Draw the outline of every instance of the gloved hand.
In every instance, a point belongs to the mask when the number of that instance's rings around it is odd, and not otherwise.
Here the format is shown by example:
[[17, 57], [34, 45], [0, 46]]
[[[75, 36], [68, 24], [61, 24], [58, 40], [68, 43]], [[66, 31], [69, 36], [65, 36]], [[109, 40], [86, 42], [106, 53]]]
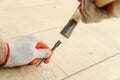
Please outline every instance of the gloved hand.
[[13, 42], [8, 44], [8, 51], [7, 58], [9, 58], [5, 60], [7, 60], [5, 64], [4, 63], [4, 67], [13, 67], [25, 65], [30, 64], [34, 64], [40, 61], [40, 58], [45, 58], [49, 57], [52, 53], [52, 52], [47, 45], [43, 42], [39, 40], [39, 39], [32, 35], [27, 35], [29, 36], [26, 36], [16, 40], [16, 41]]
[[119, 11], [120, 7], [120, 0], [116, 0], [116, 2], [112, 3], [109, 4], [101, 8], [98, 8], [95, 4], [95, 0], [78, 0], [81, 4], [80, 10], [81, 16], [81, 20], [85, 23], [98, 22], [103, 20], [106, 19], [114, 17], [120, 17], [120, 9]]

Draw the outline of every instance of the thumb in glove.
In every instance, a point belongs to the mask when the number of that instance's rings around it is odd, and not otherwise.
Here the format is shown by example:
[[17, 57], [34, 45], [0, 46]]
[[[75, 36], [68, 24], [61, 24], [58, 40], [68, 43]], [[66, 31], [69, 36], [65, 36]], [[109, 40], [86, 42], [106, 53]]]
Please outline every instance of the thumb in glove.
[[[36, 57], [38, 57], [31, 62], [28, 64], [34, 64], [38, 63], [41, 59], [41, 58], [48, 58], [43, 62], [45, 63], [46, 63], [46, 64], [50, 62], [50, 58], [49, 60], [48, 57], [52, 55], [53, 53], [46, 44], [42, 42], [38, 42], [36, 46], [34, 47], [37, 49], [36, 52], [37, 50], [35, 58]], [[42, 54], [41, 55], [41, 53], [42, 53]]]

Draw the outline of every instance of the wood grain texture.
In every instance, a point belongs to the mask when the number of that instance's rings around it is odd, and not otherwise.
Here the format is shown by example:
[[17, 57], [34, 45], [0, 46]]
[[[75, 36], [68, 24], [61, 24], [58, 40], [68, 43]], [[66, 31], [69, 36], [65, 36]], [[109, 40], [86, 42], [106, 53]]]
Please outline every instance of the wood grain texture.
[[118, 55], [108, 60], [93, 67], [92, 67], [85, 71], [79, 73], [69, 78], [63, 79], [64, 80], [81, 80], [79, 79], [84, 80], [120, 80], [120, 73], [119, 75], [120, 71], [120, 55]]
[[16, 68], [6, 69], [0, 69], [0, 80], [9, 80], [7, 79], [12, 80], [59, 80], [65, 77], [66, 75], [54, 64], [52, 63], [47, 65], [43, 64], [41, 64], [37, 69], [35, 65], [31, 66], [25, 66]]
[[[64, 25], [69, 18], [70, 18], [76, 7], [78, 2], [73, 0], [65, 1], [57, 0], [39, 0], [41, 1], [35, 0], [36, 1], [31, 0], [19, 1], [14, 0], [12, 1], [6, 0], [0, 3], [4, 6], [0, 6], [0, 28], [3, 32], [2, 31], [3, 36], [5, 36], [8, 41], [9, 39], [19, 37], [23, 35], [32, 33], [42, 31], [53, 28], [55, 28], [62, 24]], [[72, 5], [69, 5], [70, 4]]]
[[95, 3], [97, 7], [103, 7], [108, 4], [117, 0], [95, 0]]

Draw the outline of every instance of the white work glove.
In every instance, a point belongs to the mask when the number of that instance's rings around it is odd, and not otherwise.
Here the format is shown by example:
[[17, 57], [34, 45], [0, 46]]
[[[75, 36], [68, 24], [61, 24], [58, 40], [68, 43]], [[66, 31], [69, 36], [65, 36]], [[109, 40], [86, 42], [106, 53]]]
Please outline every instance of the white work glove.
[[32, 35], [27, 35], [29, 36], [25, 36], [19, 39], [18, 39], [15, 41], [9, 44], [8, 45], [9, 49], [8, 47], [8, 57], [7, 57], [8, 59], [5, 64], [4, 67], [13, 67], [25, 65], [30, 64], [34, 64], [40, 61], [40, 58], [46, 58], [50, 56], [52, 52], [51, 51], [47, 45], [39, 40], [39, 39]]
[[80, 11], [81, 15], [81, 19], [84, 23], [99, 22], [105, 19], [111, 18], [114, 17], [120, 17], [120, 0], [116, 0], [116, 2], [115, 3], [111, 3], [101, 8], [99, 8], [96, 6], [94, 1], [96, 0], [78, 0], [81, 4]]

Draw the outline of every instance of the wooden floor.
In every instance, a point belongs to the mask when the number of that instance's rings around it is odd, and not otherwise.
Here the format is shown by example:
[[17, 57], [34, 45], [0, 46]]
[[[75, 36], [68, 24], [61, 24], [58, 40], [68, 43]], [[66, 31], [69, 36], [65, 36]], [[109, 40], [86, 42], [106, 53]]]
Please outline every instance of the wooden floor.
[[18, 1], [14, 0], [8, 1], [10, 0], [4, 0], [0, 1], [0, 28], [1, 34], [4, 38], [6, 41], [11, 42], [18, 38], [19, 38], [25, 35], [32, 34], [33, 34], [38, 37], [43, 41], [45, 42], [51, 47], [55, 44], [57, 40], [61, 40], [62, 44], [55, 51], [50, 63], [46, 65], [47, 64], [43, 64], [37, 68], [36, 69], [35, 65], [27, 66], [17, 68], [7, 69], [0, 69], [0, 80], [120, 80], [120, 19], [117, 19], [105, 20], [99, 23], [95, 24], [96, 23], [86, 24], [80, 22], [75, 29], [70, 39], [66, 39], [58, 33], [60, 32], [60, 31], [65, 25], [75, 10], [78, 5], [78, 4], [77, 0], [20, 0]]

